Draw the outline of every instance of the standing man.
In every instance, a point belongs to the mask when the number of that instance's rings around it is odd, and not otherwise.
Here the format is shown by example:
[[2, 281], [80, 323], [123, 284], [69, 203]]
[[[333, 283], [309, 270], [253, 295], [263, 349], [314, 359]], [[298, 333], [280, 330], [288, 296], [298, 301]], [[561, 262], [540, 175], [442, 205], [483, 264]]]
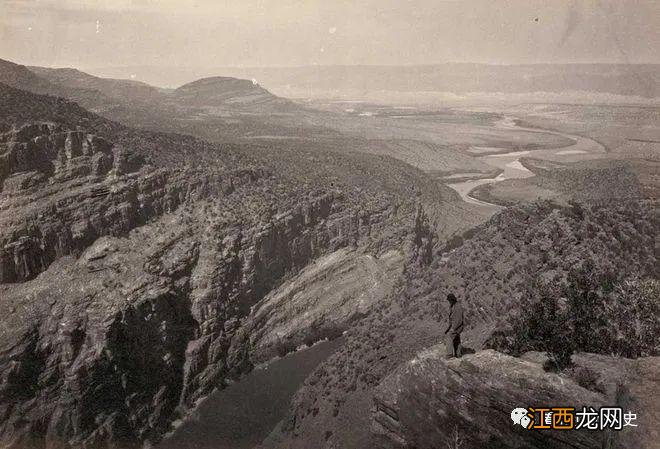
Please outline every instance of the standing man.
[[446, 358], [457, 357], [461, 357], [461, 345], [460, 334], [464, 327], [464, 315], [462, 307], [453, 293], [449, 293], [446, 298], [450, 305], [449, 309], [448, 324], [445, 332], [446, 338], [446, 345], [447, 353]]

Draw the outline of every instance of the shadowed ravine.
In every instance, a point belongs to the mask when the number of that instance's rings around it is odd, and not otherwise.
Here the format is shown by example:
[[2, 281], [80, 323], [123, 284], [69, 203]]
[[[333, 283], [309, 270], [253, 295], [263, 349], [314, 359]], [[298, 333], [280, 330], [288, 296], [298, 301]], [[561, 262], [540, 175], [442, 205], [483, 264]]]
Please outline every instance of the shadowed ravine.
[[339, 339], [319, 343], [310, 348], [290, 354], [250, 373], [234, 384], [212, 394], [200, 404], [191, 416], [157, 446], [158, 449], [249, 449], [260, 443], [286, 414], [289, 408], [291, 398], [305, 379], [315, 368], [341, 345], [343, 339]]

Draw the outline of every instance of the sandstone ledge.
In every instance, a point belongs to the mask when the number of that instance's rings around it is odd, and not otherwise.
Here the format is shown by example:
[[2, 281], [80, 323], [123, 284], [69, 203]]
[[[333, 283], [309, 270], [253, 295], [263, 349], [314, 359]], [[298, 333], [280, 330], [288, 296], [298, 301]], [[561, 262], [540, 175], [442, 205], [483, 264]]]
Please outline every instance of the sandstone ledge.
[[[631, 360], [592, 355], [578, 357], [577, 364], [598, 369], [608, 365], [610, 372], [603, 382], [621, 382], [616, 390], [618, 397], [611, 397], [606, 387], [603, 393], [583, 388], [566, 375], [544, 372], [541, 363], [513, 357], [491, 350], [487, 350], [446, 361], [443, 357], [445, 346], [439, 345], [422, 352], [400, 367], [383, 381], [376, 391], [372, 413], [372, 431], [375, 447], [388, 449], [454, 447], [449, 445], [458, 438], [467, 448], [629, 448], [652, 447], [654, 440], [652, 419], [655, 407], [649, 403], [648, 395], [657, 392], [658, 382], [649, 372], [657, 372], [660, 362], [658, 358]], [[589, 406], [619, 405], [638, 414], [641, 419], [640, 428], [626, 428], [619, 433], [586, 431], [531, 431], [513, 425], [509, 414], [515, 407], [542, 406]], [[634, 378], [635, 385], [625, 384]], [[656, 368], [649, 371], [649, 364]]]

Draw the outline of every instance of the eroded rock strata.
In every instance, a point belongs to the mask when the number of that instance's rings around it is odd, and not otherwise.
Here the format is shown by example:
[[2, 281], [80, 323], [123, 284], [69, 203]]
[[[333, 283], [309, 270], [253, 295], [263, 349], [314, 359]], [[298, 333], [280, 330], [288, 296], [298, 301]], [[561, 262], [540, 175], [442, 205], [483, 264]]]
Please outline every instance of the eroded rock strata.
[[[283, 353], [273, 353], [273, 334], [288, 340], [284, 353], [326, 336], [316, 332], [317, 322], [337, 330], [362, 315], [391, 285], [384, 272], [399, 270], [403, 257], [392, 250], [404, 244], [413, 225], [400, 211], [410, 206], [388, 201], [349, 202], [341, 189], [307, 191], [307, 195], [278, 198], [276, 179], [267, 169], [185, 166], [157, 168], [137, 152], [90, 133], [56, 124], [41, 122], [11, 129], [0, 136], [0, 226], [0, 290], [3, 327], [0, 336], [0, 436], [7, 447], [133, 447], [158, 440], [176, 417], [181, 416], [209, 392], [251, 368], [252, 364]], [[352, 281], [347, 280], [346, 295], [337, 294], [338, 313], [328, 313], [322, 304], [306, 326], [288, 326], [277, 307], [266, 306], [292, 288], [302, 291], [318, 277], [355, 271]], [[367, 302], [350, 293], [360, 290], [365, 269], [374, 276], [370, 283], [383, 281]], [[306, 268], [297, 287], [286, 284], [264, 297], [314, 260], [328, 253], [317, 268]], [[245, 321], [260, 300], [260, 313]], [[304, 309], [316, 299], [301, 298]]]
[[[456, 239], [433, 244], [432, 231], [423, 220], [418, 220], [412, 256], [407, 259], [400, 282], [384, 303], [346, 332], [343, 346], [321, 363], [295, 395], [287, 419], [264, 442], [262, 447], [284, 449], [371, 447], [380, 444], [392, 447], [446, 447], [456, 425], [463, 441], [476, 436], [462, 447], [491, 448], [491, 437], [502, 439], [504, 447], [554, 447], [554, 436], [540, 433], [536, 442], [512, 432], [511, 419], [490, 424], [491, 410], [507, 418], [514, 402], [537, 404], [531, 398], [555, 400], [578, 405], [581, 399], [593, 399], [612, 406], [628, 395], [639, 402], [630, 408], [655, 419], [658, 408], [648, 400], [658, 393], [657, 357], [626, 358], [609, 356], [621, 341], [635, 342], [633, 329], [650, 329], [640, 340], [649, 347], [647, 355], [656, 355], [660, 343], [653, 296], [636, 289], [640, 278], [654, 286], [655, 260], [653, 243], [659, 224], [649, 210], [635, 203], [598, 206], [574, 203], [570, 206], [542, 202], [508, 209]], [[554, 291], [562, 295], [562, 281], [582, 268], [595, 279], [614, 273], [613, 283], [630, 286], [632, 292], [608, 298], [609, 308], [639, 300], [626, 308], [626, 314], [592, 319], [603, 307], [596, 304], [590, 312], [578, 350], [604, 354], [573, 354], [573, 369], [587, 368], [580, 382], [565, 374], [559, 375], [543, 372], [543, 361], [523, 360], [486, 349], [490, 335], [509, 338], [507, 318], [524, 312], [525, 291], [535, 291], [535, 278], [562, 275]], [[467, 323], [462, 339], [464, 346], [478, 352], [446, 365], [442, 359], [446, 305], [444, 297], [449, 290], [457, 293], [466, 311]], [[650, 433], [634, 432], [641, 441], [626, 440], [615, 448], [652, 447], [657, 438], [652, 425], [645, 425]], [[410, 364], [417, 354], [428, 354], [428, 365]], [[382, 422], [372, 431], [375, 403], [383, 405], [376, 414]], [[596, 389], [597, 398], [577, 386], [583, 384]], [[641, 310], [649, 310], [649, 318], [632, 317]], [[585, 448], [600, 444], [595, 439], [581, 442]], [[544, 350], [529, 343], [522, 351]], [[528, 399], [519, 390], [520, 383], [530, 392]], [[484, 435], [477, 433], [477, 426], [484, 426]], [[640, 323], [634, 328], [627, 326], [630, 322]], [[437, 440], [424, 440], [426, 434]], [[585, 301], [581, 295], [576, 305]], [[524, 380], [526, 370], [531, 380]]]

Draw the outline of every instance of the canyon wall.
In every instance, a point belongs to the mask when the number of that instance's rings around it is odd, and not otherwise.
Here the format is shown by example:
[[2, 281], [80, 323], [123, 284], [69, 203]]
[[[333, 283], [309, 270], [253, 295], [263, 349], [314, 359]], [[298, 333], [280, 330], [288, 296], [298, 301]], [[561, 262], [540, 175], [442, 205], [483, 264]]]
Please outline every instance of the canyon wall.
[[[318, 257], [343, 249], [359, 253], [374, 245], [373, 234], [382, 234], [374, 254], [384, 253], [398, 245], [405, 232], [387, 231], [397, 219], [397, 204], [371, 201], [371, 210], [347, 204], [341, 191], [317, 192], [273, 204], [262, 194], [274, 184], [268, 172], [258, 168], [233, 171], [181, 169], [154, 169], [133, 153], [92, 135], [51, 124], [36, 124], [8, 132], [0, 138], [3, 188], [0, 199], [1, 243], [0, 311], [6, 325], [0, 336], [0, 438], [6, 447], [135, 447], [146, 441], [156, 442], [176, 417], [182, 416], [209, 392], [252, 368], [254, 348], [246, 318], [264, 296]], [[355, 317], [360, 304], [347, 304], [336, 325]]]

